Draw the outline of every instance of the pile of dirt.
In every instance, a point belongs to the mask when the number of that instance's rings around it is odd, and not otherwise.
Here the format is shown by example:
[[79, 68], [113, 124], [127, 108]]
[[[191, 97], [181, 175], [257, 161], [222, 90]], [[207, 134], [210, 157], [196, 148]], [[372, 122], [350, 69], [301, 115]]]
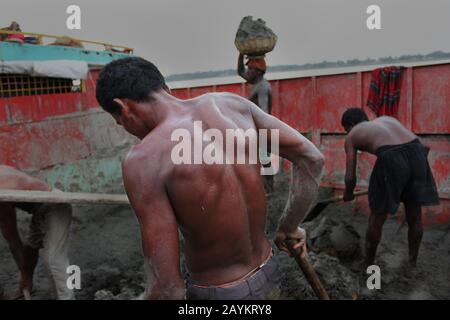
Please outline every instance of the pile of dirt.
[[[360, 237], [366, 233], [367, 217], [361, 214], [353, 215], [353, 204], [330, 204], [319, 217], [304, 226], [309, 232], [309, 258], [332, 299], [450, 299], [450, 234], [448, 226], [427, 226], [425, 229], [416, 272], [411, 272], [406, 268], [408, 255], [407, 227], [398, 231], [398, 223], [396, 219], [388, 219], [385, 224], [375, 263], [381, 268], [381, 290], [368, 290], [366, 284], [368, 276], [362, 268], [363, 256], [361, 252], [364, 244]], [[144, 292], [145, 284], [139, 226], [133, 211], [128, 206], [76, 206], [74, 210], [74, 216], [71, 229], [71, 263], [80, 266], [83, 287], [75, 292], [76, 299], [136, 299]], [[317, 299], [294, 259], [283, 253], [275, 250], [282, 272], [281, 299]], [[279, 175], [275, 181], [275, 193], [269, 198], [268, 207], [267, 233], [269, 238], [273, 240], [279, 218], [285, 206], [288, 193], [288, 177]], [[5, 294], [10, 296], [17, 290], [18, 278], [17, 268], [5, 241], [0, 235], [0, 286], [4, 288]], [[33, 299], [49, 299], [46, 271], [40, 262], [36, 271], [34, 283]], [[19, 214], [19, 230], [25, 237], [30, 220], [29, 215]], [[320, 198], [328, 198], [327, 190], [320, 190]]]
[[324, 253], [334, 257], [351, 257], [359, 253], [360, 247], [360, 236], [353, 226], [344, 221], [333, 219], [325, 216], [320, 219], [313, 220], [302, 225], [302, 226], [307, 232], [308, 237], [307, 240], [309, 249], [316, 253]]
[[309, 254], [313, 267], [321, 280], [331, 299], [349, 299], [356, 300], [360, 294], [360, 289], [358, 276], [349, 269], [340, 263], [339, 259], [324, 254], [316, 255], [313, 253]]
[[[101, 290], [97, 290], [94, 294], [94, 300], [134, 300], [141, 299], [145, 291], [145, 285], [144, 278], [142, 273], [138, 274], [133, 274], [127, 275], [119, 272], [119, 275], [114, 277], [115, 281], [111, 282], [111, 281], [106, 282]], [[118, 278], [120, 279], [117, 288], [111, 287], [111, 284], [116, 283]]]
[[[344, 300], [354, 300], [358, 298], [360, 294], [360, 288], [358, 276], [353, 272], [339, 262], [337, 258], [329, 256], [325, 254], [316, 254], [313, 252], [309, 252], [309, 259], [329, 295], [331, 299]], [[285, 254], [280, 254], [281, 269], [284, 275], [282, 282], [282, 299], [291, 300], [291, 299], [308, 300], [317, 299], [311, 287], [296, 263], [294, 259], [289, 257]]]
[[88, 283], [93, 283], [86, 290], [85, 294], [91, 299], [100, 300], [130, 300], [135, 299], [145, 291], [145, 281], [143, 272], [140, 270], [128, 270], [121, 268], [113, 267], [109, 265], [103, 265], [95, 269], [87, 270], [84, 274], [84, 280]]
[[[333, 253], [338, 256], [351, 256], [356, 257], [360, 249], [360, 236], [350, 225], [335, 218], [331, 219], [325, 214], [301, 226], [307, 231], [309, 258], [324, 286], [332, 299], [356, 299], [360, 293], [360, 287], [357, 274], [341, 263], [338, 258], [326, 254]], [[297, 299], [318, 299], [294, 259], [277, 250], [277, 257], [280, 262], [282, 272], [284, 276], [282, 280], [282, 293], [281, 298], [286, 300]], [[286, 175], [281, 175], [276, 178], [275, 193], [269, 198], [268, 207], [268, 213], [267, 232], [270, 239], [274, 238], [279, 219], [286, 204], [289, 188], [285, 182], [290, 178]], [[330, 198], [331, 190], [323, 187], [319, 192], [319, 198]], [[325, 238], [322, 242], [320, 236]]]
[[245, 16], [241, 21], [236, 34], [236, 40], [241, 41], [257, 38], [269, 38], [276, 37], [275, 33], [271, 29], [266, 26], [266, 22], [261, 19], [253, 20], [253, 16]]
[[136, 293], [133, 289], [126, 287], [122, 287], [120, 293], [116, 295], [114, 295], [111, 291], [107, 290], [100, 290], [96, 292], [94, 296], [94, 300], [141, 300], [142, 294], [140, 295], [136, 295]]

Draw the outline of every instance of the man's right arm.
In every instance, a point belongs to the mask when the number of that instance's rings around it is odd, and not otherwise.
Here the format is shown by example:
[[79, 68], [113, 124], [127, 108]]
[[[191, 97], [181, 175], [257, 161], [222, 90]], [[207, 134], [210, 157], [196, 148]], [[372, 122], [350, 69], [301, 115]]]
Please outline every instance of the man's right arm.
[[350, 201], [354, 199], [354, 191], [356, 184], [356, 169], [357, 155], [357, 151], [354, 145], [351, 134], [346, 139], [345, 143], [346, 161], [345, 185], [344, 197], [344, 201]]
[[[282, 217], [280, 218], [276, 243], [281, 250], [287, 251], [284, 241], [288, 238], [300, 240], [304, 236], [303, 232], [298, 226], [301, 222], [316, 200], [320, 183], [324, 161], [324, 157], [316, 146], [297, 131], [275, 117], [265, 113], [252, 103], [246, 102], [251, 110], [252, 116], [258, 130], [259, 129], [279, 130], [279, 155], [291, 161], [293, 165], [292, 174], [292, 182], [290, 188], [289, 197]], [[268, 144], [271, 144], [270, 138], [272, 134], [268, 134]]]
[[41, 180], [31, 176], [16, 169], [12, 167], [6, 166], [0, 166], [0, 189], [24, 190], [47, 191], [51, 191], [52, 189], [50, 185]]
[[[145, 268], [147, 279], [146, 299], [184, 299], [186, 294], [180, 268], [180, 253], [177, 223], [171, 204], [166, 193], [164, 184], [159, 173], [159, 161], [154, 153], [149, 156], [143, 156], [132, 152], [123, 163], [123, 176], [125, 188], [132, 207], [139, 221], [141, 231], [142, 245], [145, 262]], [[152, 163], [155, 165], [147, 165]]]
[[241, 52], [238, 57], [238, 63], [237, 70], [239, 75], [247, 81], [248, 81], [248, 79], [244, 64], [244, 56]]

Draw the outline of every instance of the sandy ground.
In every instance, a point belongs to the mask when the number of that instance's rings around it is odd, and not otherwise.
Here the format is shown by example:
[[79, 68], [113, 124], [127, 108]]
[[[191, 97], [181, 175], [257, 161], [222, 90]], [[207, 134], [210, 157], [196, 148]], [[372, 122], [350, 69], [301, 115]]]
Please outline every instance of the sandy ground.
[[[314, 252], [310, 251], [310, 259], [333, 299], [450, 299], [450, 232], [448, 226], [426, 227], [420, 253], [417, 271], [413, 275], [406, 267], [408, 251], [406, 226], [397, 232], [399, 224], [395, 219], [389, 219], [385, 224], [376, 262], [381, 267], [381, 290], [368, 290], [366, 286], [367, 274], [361, 270], [364, 240], [367, 218], [361, 214], [352, 214], [352, 204], [339, 204], [330, 206], [313, 222], [306, 226], [311, 234], [317, 233], [317, 226], [321, 224], [335, 225], [338, 230], [352, 229], [352, 243], [356, 245], [351, 256], [343, 258], [332, 257], [327, 254], [325, 236], [318, 237], [322, 246]], [[131, 299], [141, 294], [144, 289], [144, 279], [138, 222], [128, 207], [98, 206], [94, 207], [78, 206], [74, 208], [71, 238], [71, 263], [80, 266], [82, 274], [82, 289], [76, 291], [76, 299]], [[277, 253], [283, 273], [281, 299], [316, 299], [294, 260], [283, 253]], [[16, 268], [4, 239], [0, 238], [0, 282], [7, 294], [13, 294], [18, 281]], [[283, 208], [287, 194], [287, 186], [284, 179], [278, 179], [276, 186], [277, 193], [270, 198], [267, 231], [272, 238], [277, 220]], [[43, 265], [39, 263], [35, 277], [34, 299], [49, 299], [47, 277]], [[20, 212], [19, 221], [22, 234], [26, 234], [30, 216]], [[327, 193], [323, 190], [322, 197]]]

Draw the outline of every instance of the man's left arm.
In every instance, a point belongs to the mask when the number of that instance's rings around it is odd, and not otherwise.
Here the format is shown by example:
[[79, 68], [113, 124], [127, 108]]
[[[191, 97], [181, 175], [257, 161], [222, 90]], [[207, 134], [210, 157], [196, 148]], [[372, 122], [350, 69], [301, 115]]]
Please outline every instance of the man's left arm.
[[[304, 230], [298, 227], [309, 210], [316, 200], [320, 183], [324, 161], [324, 156], [314, 144], [296, 130], [281, 121], [275, 117], [267, 114], [251, 102], [247, 102], [257, 129], [261, 129], [274, 130], [278, 132], [279, 140], [279, 147], [278, 154], [282, 157], [292, 162], [292, 174], [289, 194], [286, 206], [280, 219], [275, 242], [279, 249], [284, 251], [288, 251], [285, 241], [287, 239], [293, 239], [299, 241], [293, 248], [303, 255], [306, 254], [306, 235]], [[268, 145], [272, 145], [271, 134], [268, 135]]]

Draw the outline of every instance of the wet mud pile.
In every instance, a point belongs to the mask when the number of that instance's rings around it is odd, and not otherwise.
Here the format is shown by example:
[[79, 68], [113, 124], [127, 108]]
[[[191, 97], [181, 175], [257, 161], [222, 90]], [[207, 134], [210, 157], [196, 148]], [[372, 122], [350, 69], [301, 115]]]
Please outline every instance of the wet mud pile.
[[236, 41], [245, 41], [250, 39], [259, 38], [267, 38], [276, 37], [275, 33], [271, 29], [266, 26], [266, 22], [262, 19], [258, 19], [254, 20], [252, 16], [247, 16], [242, 19], [236, 33]]
[[[309, 258], [332, 299], [450, 299], [450, 234], [448, 226], [426, 226], [420, 251], [417, 271], [411, 273], [406, 266], [408, 256], [407, 227], [400, 229], [396, 219], [388, 219], [384, 227], [376, 261], [381, 270], [381, 290], [368, 290], [366, 283], [368, 276], [362, 269], [364, 238], [368, 218], [361, 214], [354, 214], [352, 204], [335, 204], [327, 207], [321, 215], [303, 226], [308, 232]], [[138, 298], [144, 292], [145, 280], [138, 222], [129, 207], [94, 206], [75, 206], [71, 234], [71, 263], [80, 266], [82, 289], [76, 291], [76, 299], [118, 300]], [[283, 274], [281, 299], [317, 299], [294, 259], [276, 250]], [[0, 283], [7, 297], [11, 297], [19, 284], [17, 270], [5, 240], [0, 237]], [[267, 235], [272, 239], [276, 230], [276, 225], [286, 202], [288, 188], [285, 177], [278, 176], [276, 180], [276, 191], [268, 201]], [[33, 299], [49, 299], [47, 278], [45, 269], [40, 262], [36, 270], [33, 294]], [[19, 213], [19, 231], [26, 236], [30, 219], [28, 215]], [[326, 190], [321, 190], [321, 198], [329, 196]]]

